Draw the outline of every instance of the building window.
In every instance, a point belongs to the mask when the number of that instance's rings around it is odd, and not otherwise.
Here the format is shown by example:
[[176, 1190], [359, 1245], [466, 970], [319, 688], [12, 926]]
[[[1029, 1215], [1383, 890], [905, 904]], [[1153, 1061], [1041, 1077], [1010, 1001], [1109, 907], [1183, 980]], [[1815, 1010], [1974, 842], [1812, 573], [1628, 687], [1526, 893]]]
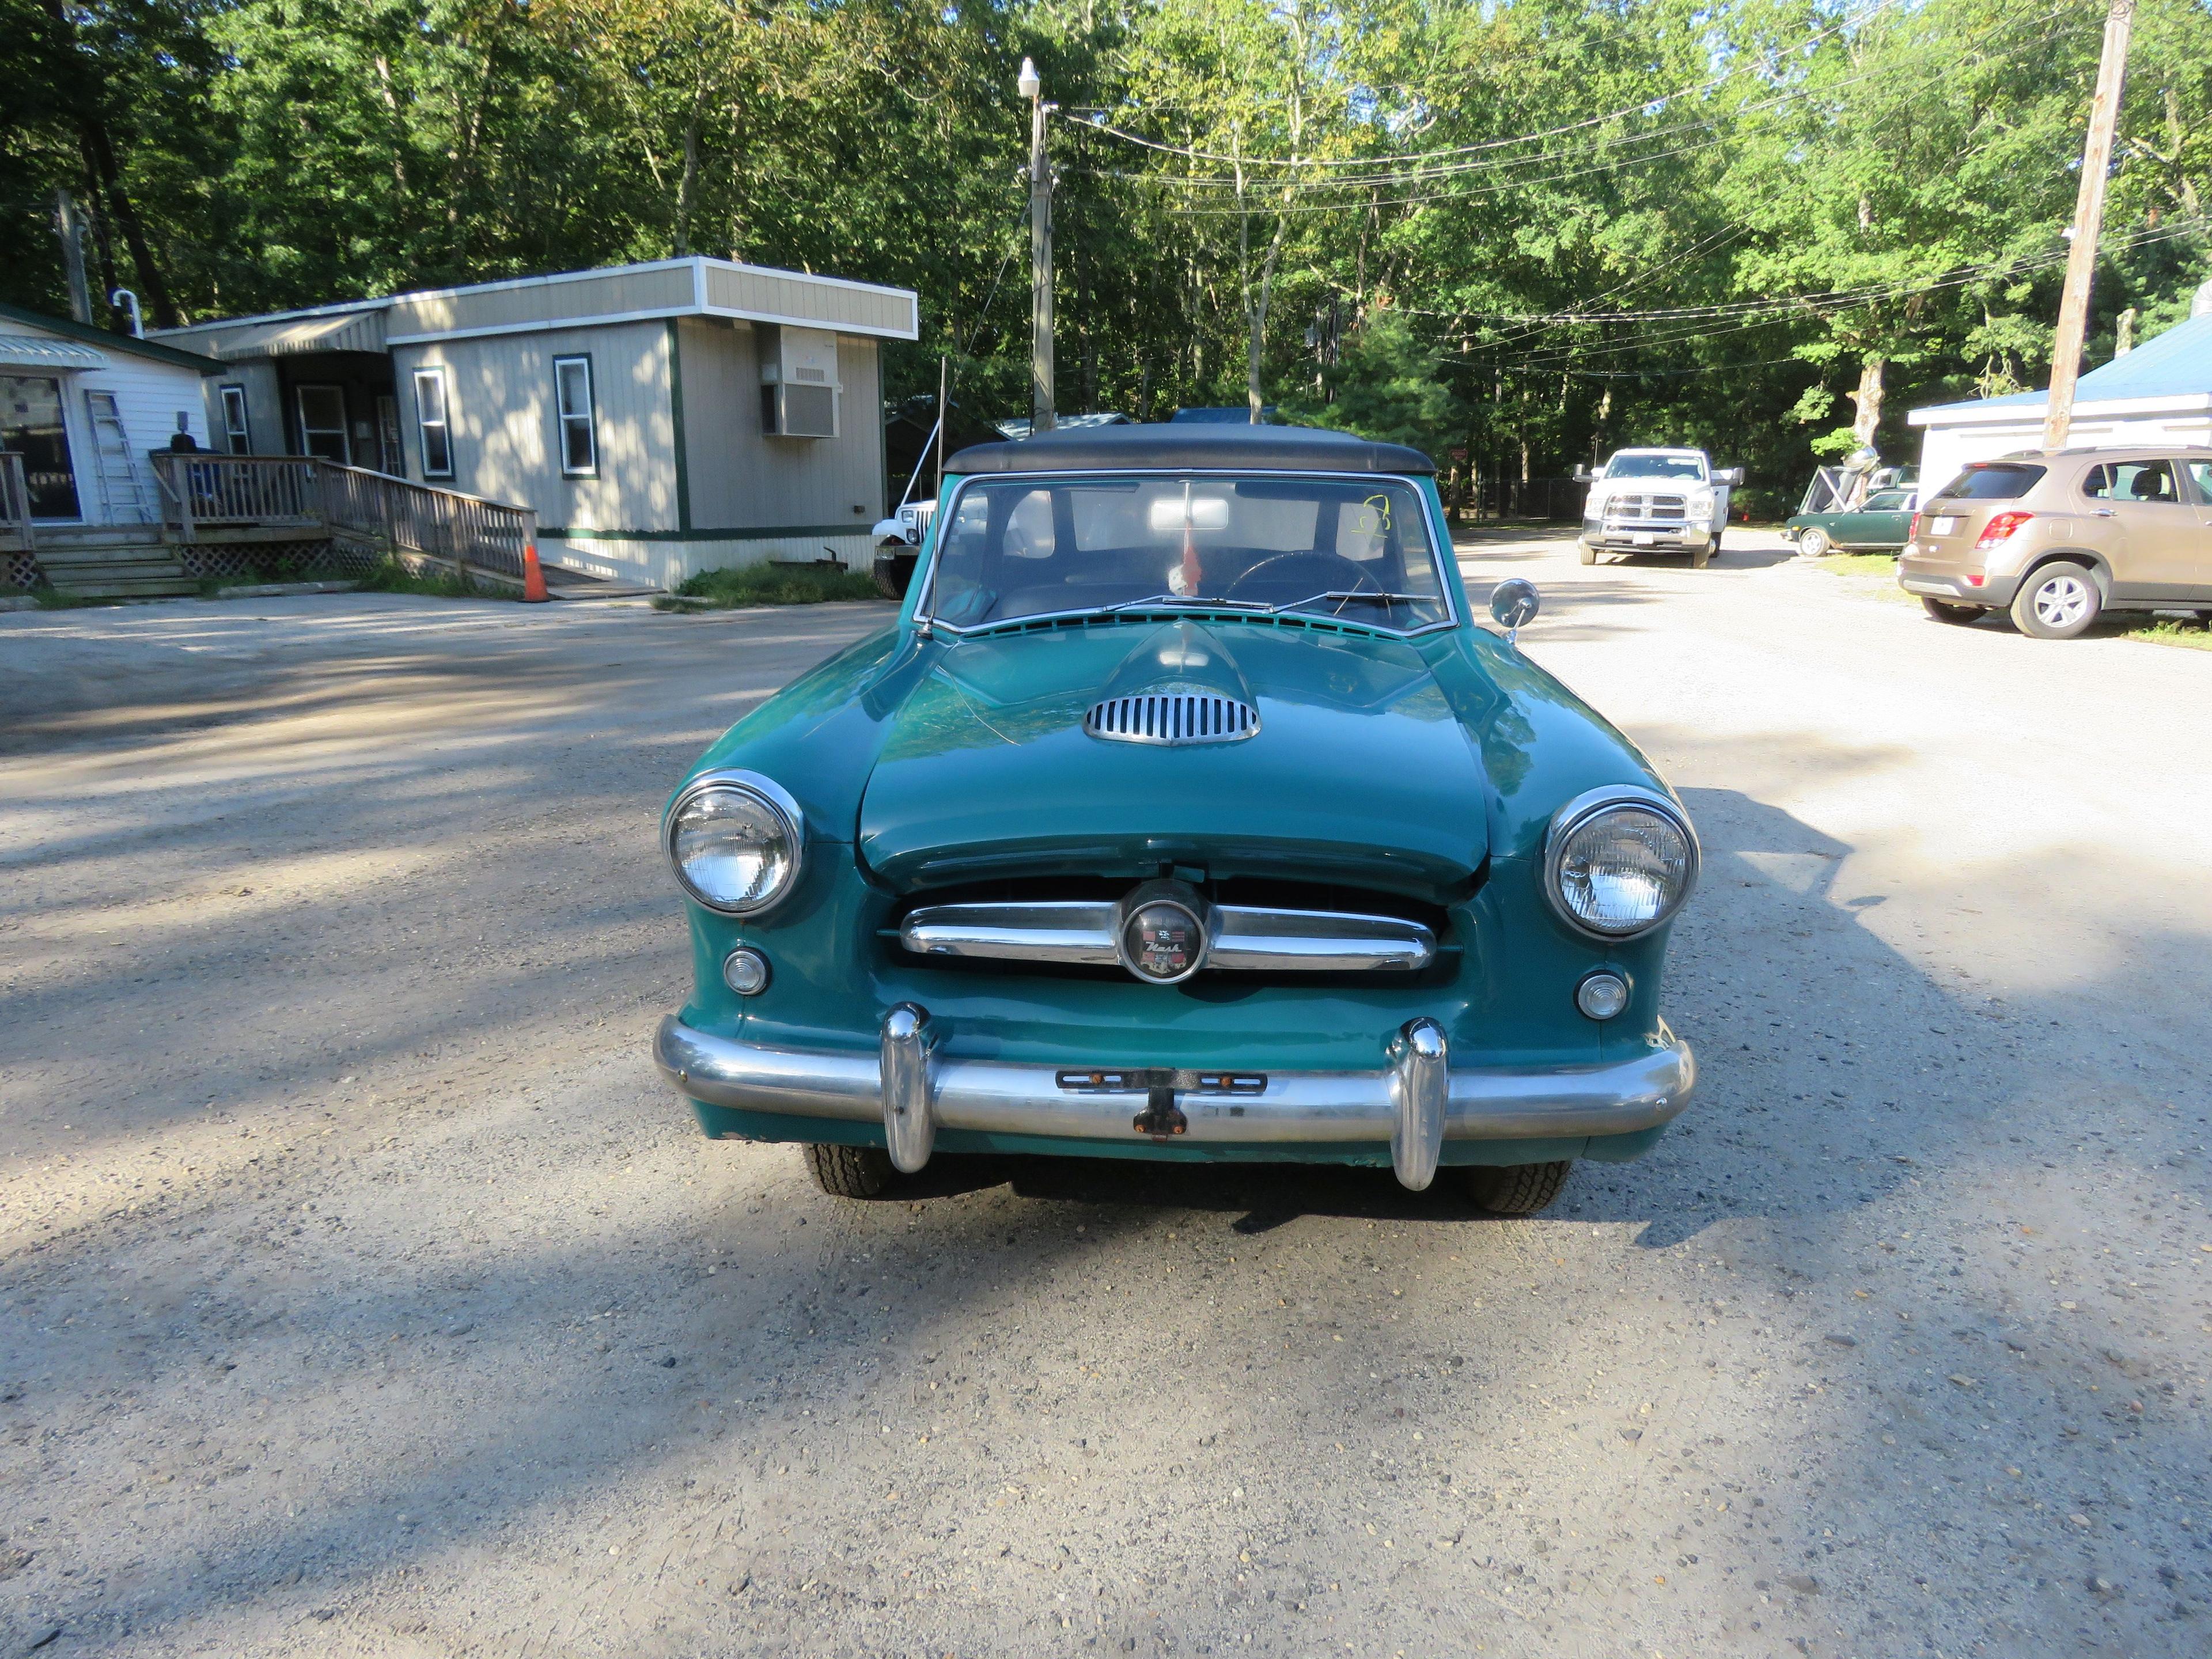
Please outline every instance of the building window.
[[243, 384], [226, 384], [219, 388], [227, 450], [230, 454], [241, 455], [251, 453], [251, 442], [247, 416], [246, 392]]
[[301, 385], [295, 388], [303, 453], [342, 465], [350, 465], [351, 456], [343, 389], [336, 385]]
[[596, 475], [596, 439], [591, 364], [588, 356], [556, 357], [553, 362], [562, 471], [567, 477], [587, 477]]
[[445, 370], [441, 367], [416, 369], [412, 375], [422, 474], [425, 479], [453, 479], [454, 473]]

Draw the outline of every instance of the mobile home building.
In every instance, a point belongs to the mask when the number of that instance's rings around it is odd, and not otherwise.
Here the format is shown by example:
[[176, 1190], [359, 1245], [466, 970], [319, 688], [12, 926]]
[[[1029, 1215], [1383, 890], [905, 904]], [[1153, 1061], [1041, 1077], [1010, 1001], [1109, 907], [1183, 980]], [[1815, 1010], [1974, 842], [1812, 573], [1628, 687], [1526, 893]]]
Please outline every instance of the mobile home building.
[[918, 337], [913, 291], [696, 257], [415, 293], [164, 331], [161, 338], [220, 361], [205, 395], [216, 447], [235, 453], [310, 454], [536, 509], [542, 556], [574, 570], [670, 588], [696, 572], [773, 559], [867, 563], [872, 524], [886, 510], [880, 343]]

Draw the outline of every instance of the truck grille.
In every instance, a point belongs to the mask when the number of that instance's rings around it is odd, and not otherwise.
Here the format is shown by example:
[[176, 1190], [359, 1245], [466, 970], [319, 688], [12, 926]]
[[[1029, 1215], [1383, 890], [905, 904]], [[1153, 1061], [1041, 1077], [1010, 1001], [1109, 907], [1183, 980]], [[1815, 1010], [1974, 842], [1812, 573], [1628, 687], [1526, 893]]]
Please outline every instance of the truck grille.
[[1607, 520], [1656, 521], [1685, 523], [1687, 517], [1687, 498], [1682, 495], [1650, 494], [1646, 495], [1622, 495], [1612, 498], [1605, 510]]

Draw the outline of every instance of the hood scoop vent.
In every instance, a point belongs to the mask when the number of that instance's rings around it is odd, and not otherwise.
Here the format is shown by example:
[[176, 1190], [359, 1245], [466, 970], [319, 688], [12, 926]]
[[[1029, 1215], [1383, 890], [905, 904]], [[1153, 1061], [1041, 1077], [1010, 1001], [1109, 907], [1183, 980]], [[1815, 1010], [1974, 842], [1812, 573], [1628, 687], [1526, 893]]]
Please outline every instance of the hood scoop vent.
[[1164, 746], [1235, 743], [1257, 735], [1261, 721], [1248, 684], [1221, 640], [1195, 623], [1180, 622], [1150, 631], [1121, 663], [1085, 714], [1083, 729], [1093, 738]]
[[1106, 740], [1172, 746], [1238, 742], [1256, 735], [1261, 725], [1256, 709], [1241, 699], [1211, 691], [1172, 689], [1109, 698], [1093, 705], [1085, 716], [1084, 729], [1090, 736]]

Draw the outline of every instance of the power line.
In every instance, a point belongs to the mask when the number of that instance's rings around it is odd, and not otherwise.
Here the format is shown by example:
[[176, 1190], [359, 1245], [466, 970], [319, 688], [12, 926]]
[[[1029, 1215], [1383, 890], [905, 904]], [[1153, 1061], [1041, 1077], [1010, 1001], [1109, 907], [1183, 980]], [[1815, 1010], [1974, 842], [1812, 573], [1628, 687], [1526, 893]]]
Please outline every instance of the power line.
[[[1510, 178], [1486, 186], [1375, 198], [1310, 202], [1271, 201], [1258, 206], [1163, 207], [1158, 210], [1175, 216], [1216, 217], [1363, 211], [1376, 207], [1405, 207], [1439, 202], [1472, 201], [1514, 191], [1527, 191], [1707, 149], [1733, 142], [1739, 135], [1733, 131], [1661, 150], [1599, 161], [1549, 174]], [[1458, 171], [1487, 171], [1569, 160], [1565, 155], [1547, 155], [1515, 159], [1485, 168], [1443, 169], [1383, 180], [1265, 181], [1247, 185], [1248, 191], [1272, 197], [1318, 191], [1371, 190], [1452, 176]], [[1665, 134], [1717, 128], [1743, 115], [1741, 112], [1610, 140], [1600, 149], [1647, 143]], [[1833, 91], [1841, 86], [1920, 67], [1918, 59], [1906, 59], [1843, 82], [1789, 94], [1747, 107], [1753, 113], [1793, 98]], [[1177, 188], [1192, 182], [1165, 173], [1143, 173], [1107, 169], [1087, 169], [1094, 175]], [[1995, 58], [2010, 58], [2046, 44], [2052, 37], [2045, 33], [1993, 55]], [[2034, 20], [2046, 23], [2059, 15], [2053, 11]], [[2011, 26], [2003, 25], [1989, 32], [1991, 36]]]
[[[1616, 355], [1692, 339], [1712, 339], [1794, 320], [1819, 319], [1863, 307], [1887, 298], [1898, 298], [2047, 270], [2065, 262], [2063, 252], [2032, 258], [1993, 261], [1923, 283], [1885, 285], [1822, 295], [1793, 295], [1753, 302], [1770, 314], [1745, 316], [1723, 328], [1686, 327], [1611, 342], [1569, 342], [1512, 363], [1514, 371], [1554, 368], [1581, 358]], [[2100, 246], [2102, 255], [2199, 233], [2208, 221], [2200, 215], [2188, 221], [2170, 221], [2166, 226], [2107, 241]], [[1621, 319], [1601, 314], [1578, 319], [1582, 323], [1601, 323]], [[1473, 354], [1444, 354], [1452, 361], [1475, 362]]]
[[[1687, 95], [1714, 89], [1727, 83], [1735, 71], [1646, 100], [1624, 108], [1538, 131], [1434, 151], [1407, 158], [1419, 162], [1434, 158], [1457, 156], [1539, 142], [1644, 112], [1654, 111]], [[1083, 125], [1146, 149], [1191, 159], [1249, 166], [1348, 167], [1372, 165], [1376, 157], [1291, 160], [1279, 157], [1244, 157], [1162, 143], [1094, 119]], [[1784, 58], [1796, 56], [1848, 28], [1864, 25], [1903, 0], [1881, 0], [1856, 17], [1849, 17], [1774, 56]], [[1105, 112], [1095, 109], [1088, 112], [1098, 117]]]

